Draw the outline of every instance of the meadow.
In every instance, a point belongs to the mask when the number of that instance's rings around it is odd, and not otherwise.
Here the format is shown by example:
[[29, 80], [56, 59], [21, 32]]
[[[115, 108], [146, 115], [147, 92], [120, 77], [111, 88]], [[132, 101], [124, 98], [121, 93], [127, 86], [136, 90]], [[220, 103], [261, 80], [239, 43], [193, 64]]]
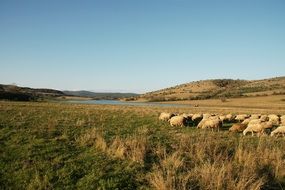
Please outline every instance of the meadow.
[[277, 109], [271, 110], [258, 108], [235, 108], [217, 109], [213, 107], [205, 108], [201, 107], [195, 108], [171, 108], [99, 105], [81, 105], [62, 103], [18, 102], [9, 102], [1, 101], [0, 106], [0, 189], [159, 189], [163, 190], [172, 189], [232, 189], [285, 189], [285, 137], [278, 138], [266, 136], [259, 137], [243, 136], [239, 134], [232, 134], [227, 131], [231, 124], [226, 124], [220, 132], [214, 132], [206, 130], [199, 130], [194, 127], [172, 127], [166, 122], [158, 121], [158, 114], [163, 111], [172, 111], [182, 113], [212, 112], [241, 113], [272, 113], [285, 114], [284, 110]]

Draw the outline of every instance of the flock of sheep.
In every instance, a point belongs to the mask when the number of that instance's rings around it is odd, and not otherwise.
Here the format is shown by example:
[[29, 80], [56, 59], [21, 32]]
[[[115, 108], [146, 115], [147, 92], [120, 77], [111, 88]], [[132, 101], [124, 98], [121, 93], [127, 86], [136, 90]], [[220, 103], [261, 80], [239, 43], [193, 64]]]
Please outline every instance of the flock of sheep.
[[270, 136], [279, 135], [285, 135], [285, 115], [282, 116], [273, 114], [268, 115], [254, 114], [251, 115], [247, 114], [241, 114], [237, 115], [231, 114], [224, 115], [212, 114], [182, 114], [166, 113], [164, 112], [160, 114], [159, 119], [160, 120], [169, 122], [171, 126], [196, 126], [201, 129], [207, 129], [218, 130], [222, 127], [224, 123], [234, 123], [229, 129], [230, 132], [243, 132], [243, 136], [250, 132], [253, 136], [255, 132], [259, 136], [268, 132], [270, 132]]

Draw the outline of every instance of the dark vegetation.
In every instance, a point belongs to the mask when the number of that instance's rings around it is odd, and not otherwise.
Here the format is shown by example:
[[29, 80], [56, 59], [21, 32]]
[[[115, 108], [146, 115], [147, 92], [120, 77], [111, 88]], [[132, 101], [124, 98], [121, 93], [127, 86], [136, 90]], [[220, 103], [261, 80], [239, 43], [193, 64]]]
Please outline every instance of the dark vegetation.
[[248, 82], [244, 80], [241, 80], [237, 79], [239, 80], [227, 79], [216, 79], [211, 81], [218, 87], [223, 88], [230, 87], [234, 87], [244, 85], [248, 83]]
[[23, 101], [37, 101], [49, 98], [51, 98], [63, 96], [66, 95], [62, 92], [57, 90], [49, 89], [36, 89], [24, 87], [19, 87], [15, 85], [0, 85], [0, 100], [4, 100]]
[[114, 100], [116, 99], [127, 98], [134, 97], [138, 96], [138, 94], [132, 93], [100, 93], [88, 91], [62, 91], [67, 95], [78, 96], [82, 97], [86, 97], [96, 99]]

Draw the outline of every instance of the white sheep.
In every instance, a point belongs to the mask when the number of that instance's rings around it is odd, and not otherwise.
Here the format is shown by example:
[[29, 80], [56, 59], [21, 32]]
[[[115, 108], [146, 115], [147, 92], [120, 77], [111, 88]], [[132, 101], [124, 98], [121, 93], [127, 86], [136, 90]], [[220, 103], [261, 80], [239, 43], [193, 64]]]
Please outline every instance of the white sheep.
[[259, 133], [263, 133], [263, 129], [261, 125], [259, 124], [250, 124], [252, 125], [248, 125], [248, 126], [243, 132], [244, 137], [248, 132], [251, 132], [252, 133], [252, 137], [254, 132], [255, 132], [259, 134]]
[[238, 123], [237, 124], [233, 124], [231, 128], [229, 128], [229, 131], [232, 132], [241, 132], [247, 128], [247, 125]]
[[188, 119], [192, 119], [193, 114], [191, 114], [183, 113], [182, 116]]
[[270, 120], [269, 119], [267, 115], [261, 115], [260, 120], [265, 122], [266, 121]]
[[239, 121], [240, 122], [246, 119], [247, 118], [249, 118], [249, 115], [245, 114], [239, 114], [241, 115], [237, 115], [235, 118], [235, 120]]
[[212, 114], [206, 113], [205, 114], [201, 114], [203, 115], [203, 119], [206, 119], [212, 116]]
[[263, 122], [259, 119], [253, 119], [249, 121], [248, 124], [248, 125], [251, 124], [257, 124]]
[[273, 124], [274, 125], [279, 125], [280, 124], [279, 117], [277, 115], [273, 114], [269, 115], [268, 114], [269, 122], [270, 120]]
[[248, 118], [244, 120], [241, 124], [246, 125], [248, 125], [251, 120], [252, 119]]
[[215, 128], [216, 129], [219, 131], [220, 126], [221, 128], [222, 123], [220, 119], [203, 119], [199, 124], [197, 127], [197, 128], [208, 129], [212, 129], [212, 132]]
[[174, 116], [176, 115], [172, 113], [170, 113], [162, 112], [159, 117], [159, 120], [166, 121], [167, 121]]
[[228, 122], [232, 122], [234, 120], [235, 116], [232, 114], [227, 114], [226, 117], [226, 121]]
[[243, 131], [243, 135], [245, 135], [249, 132], [253, 133], [252, 134], [252, 137], [255, 131], [258, 135], [259, 136], [260, 134], [264, 134], [265, 129], [269, 129], [272, 128], [272, 123], [270, 122], [257, 122], [258, 121], [251, 123], [251, 122], [249, 123], [247, 128]]
[[246, 119], [241, 123], [245, 125], [252, 124], [254, 124], [264, 122], [266, 122], [260, 119], [253, 119], [249, 118], [247, 119]]
[[285, 126], [279, 126], [279, 127], [272, 131], [270, 136], [273, 136], [277, 134], [282, 134], [284, 137], [285, 133]]
[[261, 116], [261, 114], [252, 114], [250, 118], [251, 119], [259, 119]]
[[197, 128], [202, 128], [202, 126], [205, 122], [207, 119], [203, 119], [198, 123]]
[[220, 115], [219, 118], [223, 123], [226, 119], [226, 116], [224, 115]]
[[284, 115], [280, 117], [280, 121], [281, 125], [283, 125], [284, 127], [285, 123], [285, 115]]
[[169, 121], [171, 126], [184, 126], [186, 121], [186, 118], [182, 116], [176, 116], [172, 117]]
[[203, 118], [203, 115], [201, 114], [194, 114], [192, 117], [193, 122], [194, 121], [199, 120]]

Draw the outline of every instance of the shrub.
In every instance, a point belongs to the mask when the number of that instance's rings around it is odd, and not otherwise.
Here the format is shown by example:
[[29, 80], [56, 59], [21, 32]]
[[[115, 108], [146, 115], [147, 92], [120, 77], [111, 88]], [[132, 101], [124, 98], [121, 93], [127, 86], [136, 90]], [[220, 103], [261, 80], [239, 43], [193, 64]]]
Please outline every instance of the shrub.
[[222, 97], [220, 98], [221, 102], [226, 102], [227, 101], [226, 97]]

